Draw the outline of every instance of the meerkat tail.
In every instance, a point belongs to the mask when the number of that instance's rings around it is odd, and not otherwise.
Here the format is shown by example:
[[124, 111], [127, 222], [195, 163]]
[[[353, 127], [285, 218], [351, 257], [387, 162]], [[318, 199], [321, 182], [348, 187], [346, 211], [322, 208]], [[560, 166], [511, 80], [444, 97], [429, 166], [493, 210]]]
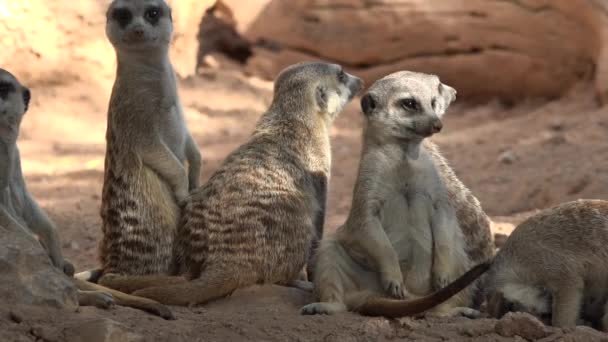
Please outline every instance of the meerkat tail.
[[135, 291], [146, 288], [153, 287], [166, 286], [184, 283], [188, 280], [181, 276], [151, 275], [135, 276], [131, 275], [109, 274], [99, 278], [99, 284], [105, 287], [125, 293], [129, 294]]
[[130, 307], [142, 310], [161, 317], [168, 320], [173, 320], [175, 318], [172, 312], [164, 305], [150, 299], [134, 296], [96, 284], [74, 278], [74, 283], [79, 290], [84, 291], [99, 291], [107, 293], [111, 295], [117, 305]]
[[417, 299], [406, 301], [387, 298], [373, 297], [369, 297], [360, 305], [354, 308], [355, 311], [368, 316], [382, 316], [392, 318], [415, 315], [430, 309], [438, 305], [447, 300], [465, 288], [490, 268], [492, 262], [485, 262], [474, 267], [453, 282], [431, 294]]
[[74, 278], [85, 281], [93, 283], [98, 283], [99, 279], [103, 276], [103, 269], [94, 269], [88, 270], [74, 274]]
[[243, 283], [252, 284], [255, 282], [251, 279], [238, 279], [235, 275], [231, 273], [227, 267], [215, 267], [206, 269], [200, 277], [189, 282], [175, 285], [161, 286], [157, 286], [135, 291], [132, 295], [148, 298], [167, 305], [186, 306], [197, 304], [204, 304], [210, 301], [224, 297], [231, 294]]

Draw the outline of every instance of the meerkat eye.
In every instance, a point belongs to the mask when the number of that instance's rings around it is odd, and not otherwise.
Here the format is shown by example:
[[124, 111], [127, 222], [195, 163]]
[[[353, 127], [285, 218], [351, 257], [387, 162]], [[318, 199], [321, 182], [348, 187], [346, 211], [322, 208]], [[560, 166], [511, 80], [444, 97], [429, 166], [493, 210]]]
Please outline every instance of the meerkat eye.
[[418, 110], [418, 103], [415, 99], [411, 98], [407, 98], [400, 101], [401, 106], [405, 109], [409, 111], [414, 111]]
[[338, 79], [341, 83], [346, 84], [348, 79], [348, 77], [344, 71], [343, 70], [339, 70], [341, 71], [338, 74]]
[[13, 92], [16, 90], [13, 84], [9, 82], [6, 82], [0, 81], [0, 98], [4, 100], [8, 98], [9, 93]]
[[114, 10], [113, 10], [111, 15], [112, 19], [116, 21], [123, 28], [127, 26], [132, 20], [133, 16], [130, 10], [129, 10], [125, 8], [118, 8]]
[[431, 102], [431, 107], [432, 105], [433, 110], [436, 110], [437, 106], [436, 108], [437, 104], [437, 99], [435, 98], [433, 98]]
[[162, 13], [161, 14], [161, 9], [158, 7], [152, 7], [147, 9], [145, 13], [145, 17], [147, 21], [153, 24], [157, 23]]

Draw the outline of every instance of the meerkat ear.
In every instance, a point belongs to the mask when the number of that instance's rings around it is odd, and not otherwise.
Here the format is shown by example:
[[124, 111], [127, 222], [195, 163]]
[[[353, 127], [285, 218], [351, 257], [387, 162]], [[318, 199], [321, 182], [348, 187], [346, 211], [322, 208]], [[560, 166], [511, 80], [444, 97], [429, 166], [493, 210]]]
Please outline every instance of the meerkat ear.
[[378, 102], [375, 95], [371, 93], [367, 93], [362, 97], [361, 102], [361, 108], [364, 114], [364, 115], [369, 116], [373, 114], [373, 113], [376, 109], [378, 105]]
[[31, 98], [31, 92], [28, 88], [24, 87], [23, 90], [22, 94], [24, 105], [24, 113], [27, 112]]
[[319, 85], [316, 89], [315, 95], [317, 104], [321, 111], [326, 111], [328, 106], [328, 101], [329, 99], [326, 87], [322, 85]]
[[455, 102], [457, 92], [455, 89], [450, 86], [440, 82], [438, 90], [440, 95], [444, 98], [446, 109], [454, 100]]

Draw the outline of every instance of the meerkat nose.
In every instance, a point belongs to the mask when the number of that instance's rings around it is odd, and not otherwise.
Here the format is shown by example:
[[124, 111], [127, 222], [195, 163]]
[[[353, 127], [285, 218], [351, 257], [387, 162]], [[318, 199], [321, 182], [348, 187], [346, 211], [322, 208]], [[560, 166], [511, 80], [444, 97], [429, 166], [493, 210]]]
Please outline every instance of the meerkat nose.
[[440, 120], [436, 120], [433, 124], [432, 129], [433, 134], [438, 133], [442, 130], [443, 125], [441, 121]]

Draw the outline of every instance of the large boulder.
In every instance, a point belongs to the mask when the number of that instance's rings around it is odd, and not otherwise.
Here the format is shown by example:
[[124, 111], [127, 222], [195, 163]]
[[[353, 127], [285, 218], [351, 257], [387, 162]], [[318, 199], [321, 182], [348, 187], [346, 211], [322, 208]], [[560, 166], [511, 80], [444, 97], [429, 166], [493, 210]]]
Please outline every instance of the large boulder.
[[[276, 51], [269, 49], [257, 49], [257, 56], [250, 60], [249, 72], [271, 79], [284, 67], [297, 61], [320, 59], [338, 62], [351, 71], [361, 75], [368, 83], [388, 73], [402, 69], [409, 69], [438, 74], [447, 83], [458, 88], [459, 94], [472, 98], [500, 97], [514, 100], [524, 97], [555, 97], [561, 95], [580, 79], [592, 79], [600, 56], [606, 54], [603, 41], [607, 15], [600, 0], [532, 0], [492, 1], [482, 0], [460, 1], [445, 0], [429, 1], [407, 0], [398, 1], [384, 0], [299, 0], [287, 1], [273, 0], [261, 13], [245, 34], [251, 41], [272, 41]], [[598, 67], [606, 79], [606, 65]]]
[[70, 279], [53, 266], [47, 253], [36, 239], [32, 236], [20, 231], [10, 230], [0, 226], [0, 301], [4, 306], [21, 305], [41, 305], [58, 308], [74, 309], [78, 306], [76, 289]]

